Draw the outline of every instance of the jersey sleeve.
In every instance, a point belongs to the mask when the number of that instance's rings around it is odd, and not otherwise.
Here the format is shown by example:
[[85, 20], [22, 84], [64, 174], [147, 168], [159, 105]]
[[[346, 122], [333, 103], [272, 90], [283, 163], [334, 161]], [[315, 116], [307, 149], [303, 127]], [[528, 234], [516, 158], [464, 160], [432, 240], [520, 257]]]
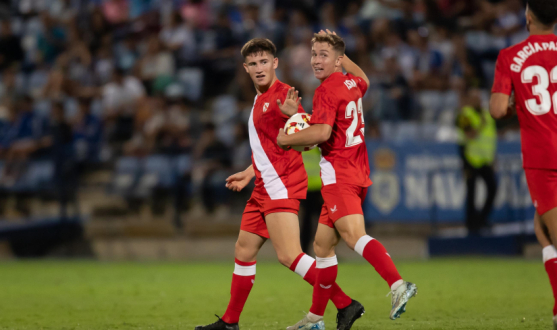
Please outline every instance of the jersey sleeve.
[[507, 65], [506, 60], [505, 54], [502, 50], [499, 55], [497, 60], [495, 73], [494, 82], [492, 90], [492, 93], [500, 93], [505, 94], [510, 96], [513, 90], [511, 74], [509, 65]]
[[347, 74], [347, 76], [355, 81], [359, 90], [361, 91], [362, 97], [364, 96], [368, 88], [368, 86], [364, 79], [353, 75], [351, 74]]
[[310, 123], [311, 125], [318, 124], [326, 124], [332, 127], [334, 126], [335, 118], [336, 120], [337, 103], [336, 99], [332, 95], [332, 93], [328, 93], [324, 91], [316, 91], [313, 102], [313, 111]]

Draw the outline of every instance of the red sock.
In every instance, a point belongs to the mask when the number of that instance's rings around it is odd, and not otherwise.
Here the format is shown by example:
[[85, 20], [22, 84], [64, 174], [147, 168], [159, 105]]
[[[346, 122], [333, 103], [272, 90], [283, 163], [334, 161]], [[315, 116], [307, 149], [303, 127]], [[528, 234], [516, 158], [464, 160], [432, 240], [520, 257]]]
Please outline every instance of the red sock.
[[256, 262], [243, 262], [235, 258], [235, 267], [232, 280], [231, 289], [231, 297], [226, 311], [222, 318], [223, 321], [229, 324], [239, 323], [240, 314], [241, 314], [246, 301], [253, 286], [256, 272]]
[[[316, 260], [304, 253], [301, 253], [295, 260], [290, 267], [290, 269], [299, 275], [307, 282], [313, 286], [316, 281], [317, 270], [316, 272]], [[337, 283], [335, 282], [331, 288], [331, 300], [337, 309], [342, 309], [346, 307], [352, 303], [352, 299], [344, 293]]]
[[316, 267], [317, 273], [316, 280], [313, 291], [312, 304], [310, 311], [312, 313], [319, 316], [323, 316], [328, 302], [331, 297], [333, 284], [335, 283], [338, 270], [338, 264], [336, 256], [328, 258], [317, 258], [317, 263]]
[[557, 252], [554, 246], [550, 245], [543, 249], [543, 256], [545, 268], [548, 274], [553, 293], [555, 304], [554, 303], [553, 314], [554, 316], [557, 315]]
[[355, 246], [355, 251], [364, 257], [375, 269], [383, 279], [387, 282], [390, 287], [396, 282], [402, 279], [391, 258], [382, 244], [368, 235], [364, 235], [359, 239]]

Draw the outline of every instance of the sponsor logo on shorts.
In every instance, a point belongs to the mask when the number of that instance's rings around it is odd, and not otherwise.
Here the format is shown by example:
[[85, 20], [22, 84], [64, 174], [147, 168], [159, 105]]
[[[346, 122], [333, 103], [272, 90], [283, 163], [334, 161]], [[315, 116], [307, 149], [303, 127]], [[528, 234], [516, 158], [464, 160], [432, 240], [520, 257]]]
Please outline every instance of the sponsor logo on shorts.
[[538, 202], [536, 199], [534, 202], [534, 207], [537, 208], [538, 208]]
[[320, 284], [320, 287], [324, 289], [329, 289], [333, 286], [331, 285], [325, 286], [322, 284]]
[[333, 209], [332, 207], [331, 209], [330, 209], [332, 213], [336, 213], [334, 212], [338, 211], [336, 204]]

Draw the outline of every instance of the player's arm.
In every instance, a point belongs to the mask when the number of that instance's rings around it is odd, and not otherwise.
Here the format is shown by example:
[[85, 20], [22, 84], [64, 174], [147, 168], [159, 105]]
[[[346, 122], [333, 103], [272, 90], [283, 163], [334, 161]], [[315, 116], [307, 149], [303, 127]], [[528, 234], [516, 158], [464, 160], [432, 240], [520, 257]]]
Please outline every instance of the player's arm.
[[281, 112], [286, 116], [290, 117], [298, 112], [301, 106], [301, 102], [302, 98], [299, 96], [299, 92], [292, 86], [288, 91], [283, 104], [280, 99], [277, 99], [277, 104]]
[[368, 87], [370, 83], [369, 79], [363, 70], [354, 62], [346, 55], [342, 58], [342, 66], [343, 68], [346, 72], [351, 74], [364, 80]]
[[506, 116], [508, 112], [509, 106], [509, 96], [505, 94], [501, 93], [495, 93], [491, 95], [490, 106], [490, 112], [493, 118], [500, 119]]
[[506, 51], [501, 51], [497, 60], [494, 81], [490, 103], [490, 112], [493, 118], [500, 119], [507, 116], [510, 102], [509, 101], [513, 88], [510, 67], [506, 61]]
[[277, 143], [282, 149], [286, 150], [292, 146], [309, 146], [322, 143], [327, 141], [330, 137], [332, 132], [332, 127], [327, 124], [315, 124], [306, 129], [290, 135], [286, 135], [283, 129], [279, 129], [279, 134], [277, 137]]
[[254, 169], [252, 164], [247, 169], [243, 171], [230, 176], [226, 180], [226, 187], [231, 190], [237, 192], [241, 191], [244, 187], [248, 185], [251, 180], [255, 175]]

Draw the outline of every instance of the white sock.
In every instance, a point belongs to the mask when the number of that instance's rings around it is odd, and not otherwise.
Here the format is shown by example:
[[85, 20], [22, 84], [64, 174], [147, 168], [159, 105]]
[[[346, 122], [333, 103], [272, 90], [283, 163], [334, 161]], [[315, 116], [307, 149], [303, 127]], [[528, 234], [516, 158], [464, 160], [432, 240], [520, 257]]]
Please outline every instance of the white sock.
[[322, 320], [323, 318], [323, 316], [321, 316], [314, 314], [310, 312], [309, 312], [307, 316], [308, 320], [312, 322], [312, 323], [316, 323]]
[[542, 249], [543, 261], [544, 263], [552, 259], [557, 258], [557, 251], [553, 245], [549, 245]]
[[401, 279], [397, 281], [391, 285], [391, 290], [394, 291], [399, 287], [405, 282]]

